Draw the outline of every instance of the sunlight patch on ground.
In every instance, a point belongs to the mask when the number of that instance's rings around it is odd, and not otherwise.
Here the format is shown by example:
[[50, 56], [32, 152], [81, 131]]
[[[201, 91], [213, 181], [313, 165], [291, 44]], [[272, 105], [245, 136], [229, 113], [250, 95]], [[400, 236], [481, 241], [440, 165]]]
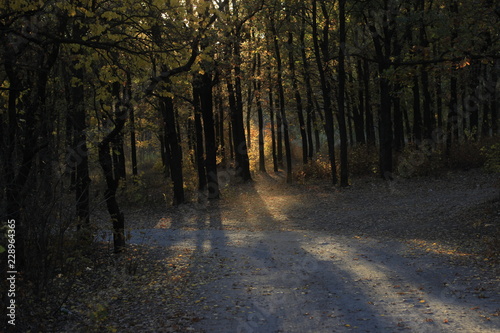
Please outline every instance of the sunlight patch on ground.
[[406, 242], [411, 246], [414, 246], [423, 250], [429, 253], [452, 256], [457, 257], [465, 257], [470, 256], [473, 254], [458, 251], [456, 248], [442, 243], [433, 242], [420, 239], [413, 239]]
[[[355, 290], [354, 297], [368, 305], [378, 309], [372, 311], [392, 322], [397, 322], [399, 328], [411, 329], [416, 332], [428, 332], [443, 331], [450, 328], [449, 324], [456, 318], [449, 318], [448, 311], [453, 308], [457, 310], [467, 308], [452, 291], [444, 285], [437, 285], [433, 288], [423, 287], [423, 282], [408, 271], [416, 269], [408, 261], [407, 266], [393, 267], [384, 260], [385, 253], [381, 255], [377, 248], [371, 249], [362, 245], [359, 249], [351, 245], [345, 246], [341, 243], [328, 243], [326, 237], [325, 240], [318, 239], [314, 242], [303, 243], [301, 247], [320, 262], [325, 263], [348, 284], [349, 289]], [[469, 323], [476, 327], [482, 327], [479, 318], [468, 317]], [[448, 249], [450, 254], [457, 255], [454, 250]], [[438, 251], [439, 254], [449, 254], [444, 251]], [[398, 309], [397, 313], [393, 312], [396, 305]], [[398, 248], [393, 250], [398, 253]], [[442, 280], [447, 280], [443, 275]], [[374, 240], [366, 240], [370, 242]]]

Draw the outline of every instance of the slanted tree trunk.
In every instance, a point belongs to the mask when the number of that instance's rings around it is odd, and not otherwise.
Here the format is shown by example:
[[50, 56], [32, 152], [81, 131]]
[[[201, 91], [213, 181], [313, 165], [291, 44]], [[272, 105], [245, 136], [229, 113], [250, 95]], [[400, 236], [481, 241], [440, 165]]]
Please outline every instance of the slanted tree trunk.
[[113, 164], [110, 145], [122, 131], [125, 125], [126, 119], [126, 110], [118, 104], [121, 102], [116, 102], [118, 103], [115, 122], [115, 126], [111, 132], [98, 144], [98, 152], [99, 162], [103, 171], [107, 187], [104, 193], [104, 197], [106, 202], [107, 208], [111, 218], [113, 226], [113, 234], [114, 252], [117, 253], [122, 251], [125, 246], [125, 234], [124, 236], [125, 223], [124, 214], [120, 209], [116, 197], [116, 193], [119, 185], [120, 177], [116, 178], [113, 168]]

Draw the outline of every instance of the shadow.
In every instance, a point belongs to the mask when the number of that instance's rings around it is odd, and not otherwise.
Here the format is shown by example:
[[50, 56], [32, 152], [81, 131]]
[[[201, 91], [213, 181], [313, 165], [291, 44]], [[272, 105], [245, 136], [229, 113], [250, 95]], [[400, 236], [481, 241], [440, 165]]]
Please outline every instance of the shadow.
[[[169, 228], [150, 231], [150, 240], [161, 246], [171, 247], [180, 246], [192, 249], [194, 254], [190, 269], [198, 276], [193, 282], [188, 309], [202, 319], [189, 324], [196, 330], [208, 332], [392, 332], [406, 331], [419, 332], [498, 330], [500, 325], [494, 314], [500, 307], [495, 289], [476, 292], [477, 283], [470, 283], [471, 271], [470, 267], [450, 267], [446, 255], [431, 257], [426, 251], [411, 250], [403, 241], [413, 240], [417, 229], [426, 230], [418, 221], [425, 215], [423, 209], [437, 213], [436, 220], [450, 213], [450, 206], [440, 207], [454, 202], [459, 213], [458, 194], [460, 187], [442, 198], [446, 190], [433, 185], [433, 194], [426, 188], [413, 189], [406, 183], [395, 187], [375, 188], [372, 194], [366, 188], [327, 192], [303, 187], [282, 185], [272, 176], [262, 174], [256, 182], [239, 186], [227, 200], [202, 205], [194, 204], [183, 206], [171, 218]], [[460, 197], [482, 202], [488, 193], [466, 193]], [[397, 224], [409, 216], [404, 225], [416, 224], [404, 230]], [[422, 196], [418, 205], [411, 199], [415, 193]], [[434, 235], [422, 233], [430, 241]], [[397, 240], [387, 239], [392, 232]]]
[[[192, 311], [203, 314], [204, 319], [192, 326], [207, 332], [318, 332], [350, 327], [349, 322], [354, 323], [369, 316], [365, 326], [372, 330], [379, 327], [381, 332], [389, 323], [385, 319], [377, 315], [376, 309], [367, 304], [361, 297], [353, 303], [354, 292], [344, 280], [349, 279], [347, 272], [336, 269], [330, 262], [317, 259], [302, 248], [303, 233], [283, 230], [284, 220], [273, 218], [275, 213], [267, 208], [270, 203], [262, 200], [258, 187], [253, 183], [244, 185], [244, 192], [237, 200], [241, 217], [248, 225], [248, 229], [223, 231], [207, 228], [211, 226], [224, 227], [225, 220], [220, 209], [214, 209], [199, 216], [197, 246], [197, 251], [210, 259], [216, 279], [198, 289], [195, 298], [203, 299], [198, 308]], [[268, 221], [259, 221], [262, 217]]]

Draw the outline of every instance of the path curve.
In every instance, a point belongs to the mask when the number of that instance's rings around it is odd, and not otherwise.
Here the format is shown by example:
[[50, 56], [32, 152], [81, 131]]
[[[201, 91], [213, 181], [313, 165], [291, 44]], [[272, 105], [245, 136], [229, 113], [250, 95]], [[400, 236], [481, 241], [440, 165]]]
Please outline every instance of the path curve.
[[232, 193], [228, 203], [186, 205], [175, 211], [148, 219], [155, 222], [155, 228], [132, 230], [130, 243], [190, 249], [196, 256], [191, 268], [201, 277], [193, 285], [193, 293], [184, 310], [197, 314], [189, 330], [200, 332], [416, 332], [500, 332], [500, 292], [499, 281], [492, 271], [482, 271], [482, 266], [472, 266], [467, 253], [462, 253], [441, 237], [446, 231], [459, 238], [464, 227], [452, 229], [459, 216], [498, 197], [498, 188], [494, 187], [491, 175], [458, 173], [444, 179], [402, 180], [398, 183], [361, 183], [340, 192], [321, 185], [305, 187], [286, 187], [271, 179], [260, 178], [260, 182], [244, 186]]

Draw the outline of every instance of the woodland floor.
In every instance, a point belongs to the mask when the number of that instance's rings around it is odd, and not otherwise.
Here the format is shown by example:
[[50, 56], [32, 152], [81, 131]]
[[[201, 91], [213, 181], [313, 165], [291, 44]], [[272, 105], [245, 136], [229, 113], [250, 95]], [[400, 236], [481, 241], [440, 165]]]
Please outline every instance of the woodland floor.
[[[50, 324], [53, 331], [176, 332], [495, 332], [500, 332], [500, 244], [500, 195], [497, 176], [478, 170], [444, 173], [437, 177], [403, 179], [387, 182], [373, 178], [355, 179], [351, 187], [342, 190], [323, 183], [285, 185], [279, 175], [256, 175], [253, 183], [225, 187], [221, 201], [185, 204], [178, 208], [130, 209], [126, 214], [130, 244], [125, 254], [118, 256], [108, 254], [95, 258], [72, 286], [72, 291]], [[98, 238], [104, 248], [110, 248], [109, 237], [104, 235]]]

